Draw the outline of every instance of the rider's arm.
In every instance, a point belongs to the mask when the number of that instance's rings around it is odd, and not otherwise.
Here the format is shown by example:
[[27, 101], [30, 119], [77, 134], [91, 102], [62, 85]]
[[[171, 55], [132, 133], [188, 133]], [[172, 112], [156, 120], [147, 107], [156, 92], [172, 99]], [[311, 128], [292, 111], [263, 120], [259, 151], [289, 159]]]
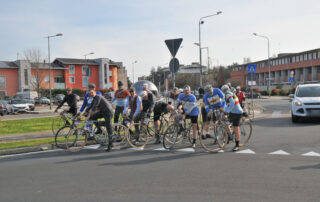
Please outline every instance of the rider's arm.
[[174, 109], [178, 109], [177, 108], [180, 102], [181, 96], [182, 95], [179, 95], [174, 105]]
[[116, 97], [117, 91], [116, 91], [113, 98], [112, 97], [111, 105], [117, 98]]
[[63, 105], [67, 100], [66, 97], [68, 96], [65, 96], [61, 103], [58, 105], [57, 109], [61, 108]]
[[80, 109], [81, 114], [82, 113], [87, 105], [88, 101], [87, 99], [88, 97], [88, 93], [86, 93], [84, 98], [83, 103]]
[[210, 111], [210, 105], [207, 99], [208, 95], [209, 94], [205, 94], [204, 99], [203, 98], [205, 105], [205, 109], [208, 114]]
[[101, 98], [99, 96], [95, 96], [90, 106], [86, 109], [86, 113], [88, 113], [90, 111], [95, 111], [97, 108], [100, 102]]
[[124, 108], [123, 113], [124, 114], [126, 114], [127, 110], [128, 112], [129, 104], [129, 95], [126, 99]]
[[136, 100], [137, 104], [137, 107], [135, 111], [133, 116], [135, 117], [140, 113], [141, 109], [141, 99], [139, 95]]
[[225, 111], [226, 113], [230, 113], [231, 110], [235, 104], [235, 102], [232, 95], [230, 95], [225, 98], [229, 101], [229, 105], [227, 105]]
[[215, 90], [218, 95], [222, 100], [223, 98], [224, 100], [225, 96], [221, 90], [217, 88], [215, 88]]

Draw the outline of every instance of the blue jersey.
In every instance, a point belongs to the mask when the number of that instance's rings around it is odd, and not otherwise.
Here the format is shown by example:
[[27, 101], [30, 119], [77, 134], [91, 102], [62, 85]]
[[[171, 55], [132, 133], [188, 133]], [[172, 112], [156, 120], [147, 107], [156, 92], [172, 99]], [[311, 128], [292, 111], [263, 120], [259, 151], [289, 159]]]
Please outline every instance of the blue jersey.
[[225, 101], [224, 100], [224, 95], [220, 89], [214, 87], [213, 94], [208, 94], [207, 92], [204, 96], [204, 99], [205, 107], [207, 114], [212, 108], [212, 110], [223, 107], [223, 109], [226, 105]]
[[196, 97], [194, 95], [190, 94], [188, 96], [183, 93], [181, 93], [178, 97], [175, 103], [175, 108], [177, 108], [179, 103], [181, 103], [184, 110], [187, 115], [192, 116], [198, 116], [199, 112], [199, 110], [197, 106], [196, 105]]
[[[80, 109], [81, 114], [88, 105], [88, 108], [91, 104], [93, 100], [92, 96], [91, 98], [89, 94], [90, 93], [86, 93], [84, 98], [83, 103]], [[98, 95], [102, 95], [101, 94], [99, 91], [96, 91], [97, 96]]]

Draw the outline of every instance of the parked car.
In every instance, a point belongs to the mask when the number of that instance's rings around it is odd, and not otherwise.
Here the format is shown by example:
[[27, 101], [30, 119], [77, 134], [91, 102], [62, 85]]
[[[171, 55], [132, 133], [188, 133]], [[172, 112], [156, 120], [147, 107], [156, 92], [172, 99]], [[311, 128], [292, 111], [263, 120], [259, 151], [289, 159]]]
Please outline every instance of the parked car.
[[257, 92], [253, 92], [251, 95], [251, 91], [250, 91], [246, 93], [246, 98], [261, 98], [261, 94]]
[[16, 108], [12, 105], [7, 102], [10, 102], [10, 100], [0, 100], [0, 103], [4, 105], [6, 113], [7, 114], [14, 114], [18, 112], [18, 109]]
[[320, 84], [301, 84], [296, 87], [296, 90], [294, 94], [290, 94], [289, 96], [292, 100], [291, 101], [291, 114], [292, 122], [298, 122], [300, 118], [305, 117], [315, 117], [319, 118], [320, 116]]
[[10, 103], [13, 107], [17, 109], [17, 112], [25, 112], [30, 111], [30, 109], [29, 105], [25, 100], [19, 99], [12, 99], [11, 101], [10, 99], [9, 105]]
[[35, 104], [46, 104], [50, 105], [50, 99], [49, 99], [46, 97], [41, 97], [40, 99], [36, 97], [34, 100], [35, 102]]
[[56, 104], [58, 105], [62, 102], [65, 96], [64, 94], [58, 94], [55, 96]]
[[24, 99], [27, 103], [29, 105], [29, 109], [30, 111], [34, 111], [35, 110], [35, 106], [34, 102], [35, 104], [34, 100], [30, 99]]

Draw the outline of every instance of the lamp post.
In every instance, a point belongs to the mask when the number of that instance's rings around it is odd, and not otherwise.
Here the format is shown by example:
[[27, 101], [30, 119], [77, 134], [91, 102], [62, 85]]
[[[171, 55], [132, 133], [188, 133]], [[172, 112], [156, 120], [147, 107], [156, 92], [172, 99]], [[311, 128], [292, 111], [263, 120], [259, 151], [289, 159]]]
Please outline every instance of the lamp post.
[[89, 69], [88, 65], [87, 58], [86, 58], [89, 54], [90, 55], [94, 54], [94, 52], [89, 52], [91, 53], [88, 53], [82, 56], [84, 56], [85, 57], [85, 63], [86, 71], [87, 83], [86, 88], [87, 86], [87, 90], [88, 92], [89, 78]]
[[270, 53], [269, 38], [266, 36], [260, 35], [256, 33], [253, 33], [254, 36], [261, 37], [267, 39], [268, 47], [268, 83], [267, 90], [270, 98], [270, 78], [271, 80], [270, 76], [271, 78], [270, 65]]
[[199, 46], [199, 55], [200, 71], [200, 86], [202, 86], [202, 58], [201, 43], [201, 24], [205, 23], [204, 22], [203, 19], [206, 18], [212, 17], [218, 15], [222, 13], [222, 11], [218, 11], [216, 14], [205, 16], [200, 18], [199, 23], [199, 44], [198, 42]]
[[58, 34], [50, 36], [43, 37], [48, 39], [48, 56], [49, 72], [49, 91], [50, 107], [50, 111], [52, 108], [52, 101], [51, 103], [52, 97], [51, 82], [51, 69], [50, 54], [50, 38], [61, 36], [63, 36], [63, 34], [62, 33], [58, 33]]
[[138, 62], [136, 61], [135, 60], [132, 64], [132, 77], [133, 79], [132, 84], [134, 84], [134, 64]]

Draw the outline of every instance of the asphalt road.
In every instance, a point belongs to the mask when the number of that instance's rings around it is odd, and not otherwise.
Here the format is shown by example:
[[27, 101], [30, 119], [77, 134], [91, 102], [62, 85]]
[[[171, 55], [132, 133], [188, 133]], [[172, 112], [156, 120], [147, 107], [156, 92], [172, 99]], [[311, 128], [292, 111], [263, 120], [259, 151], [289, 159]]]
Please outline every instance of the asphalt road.
[[238, 153], [231, 152], [233, 143], [225, 148], [224, 152], [214, 154], [205, 152], [200, 145], [194, 151], [186, 145], [187, 150], [176, 150], [172, 151], [154, 150], [162, 147], [158, 145], [149, 145], [144, 151], [136, 151], [126, 148], [119, 150], [113, 150], [109, 153], [95, 149], [86, 149], [77, 153], [71, 153], [63, 151], [54, 151], [24, 155], [0, 157], [0, 201], [246, 201], [319, 201], [320, 173], [320, 146], [319, 123], [314, 121], [295, 124], [291, 123], [288, 100], [258, 100], [267, 110], [254, 121], [254, 132], [251, 141]]

